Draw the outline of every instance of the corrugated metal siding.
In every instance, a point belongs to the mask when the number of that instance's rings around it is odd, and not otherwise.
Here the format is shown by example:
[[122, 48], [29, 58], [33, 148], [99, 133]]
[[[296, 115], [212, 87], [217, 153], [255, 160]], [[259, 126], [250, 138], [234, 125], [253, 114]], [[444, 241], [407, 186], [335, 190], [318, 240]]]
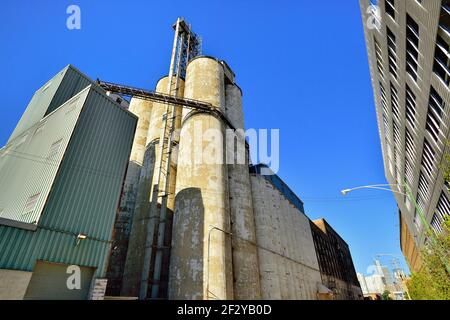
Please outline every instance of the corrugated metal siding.
[[74, 67], [70, 65], [68, 65], [38, 90], [37, 90], [11, 136], [8, 142], [10, 142], [43, 118], [55, 110], [64, 103], [79, 93], [88, 86], [94, 82], [83, 74]]
[[[50, 191], [57, 172], [84, 103], [89, 91], [86, 90], [64, 104], [60, 108], [37, 123], [8, 145], [0, 155], [0, 206], [3, 210], [0, 217], [27, 223], [34, 223], [38, 221]], [[38, 193], [40, 194], [34, 210], [24, 215], [24, 210], [27, 200]], [[49, 160], [48, 156], [51, 145], [61, 139], [61, 143], [57, 154]]]
[[63, 79], [50, 103], [49, 102], [48, 108], [45, 114], [46, 115], [52, 112], [62, 104], [66, 101], [80, 92], [89, 85], [93, 83], [91, 80], [75, 68], [73, 66], [69, 65]]
[[[89, 93], [59, 171], [36, 231], [32, 232], [0, 225], [0, 268], [27, 270], [31, 271], [36, 260], [38, 259], [54, 262], [96, 267], [98, 276], [104, 276], [106, 259], [109, 250], [115, 215], [137, 121], [136, 117], [113, 102], [102, 93], [101, 89], [94, 87]], [[76, 236], [79, 232], [85, 234], [88, 238], [75, 247]]]
[[[46, 113], [47, 109], [51, 102], [63, 79], [65, 74], [69, 67], [66, 67], [57, 74], [50, 80], [39, 89], [34, 94], [25, 111], [13, 132], [9, 138], [8, 143], [10, 142], [27, 130], [42, 119]], [[68, 101], [67, 99], [62, 102]]]

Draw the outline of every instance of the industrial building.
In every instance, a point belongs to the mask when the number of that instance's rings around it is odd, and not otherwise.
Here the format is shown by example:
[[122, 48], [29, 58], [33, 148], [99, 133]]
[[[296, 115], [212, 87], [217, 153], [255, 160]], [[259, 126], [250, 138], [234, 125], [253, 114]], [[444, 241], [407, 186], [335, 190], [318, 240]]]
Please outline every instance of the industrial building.
[[[351, 288], [357, 293], [334, 294], [324, 283], [315, 247], [309, 218], [305, 215], [302, 202], [280, 178], [265, 165], [251, 165], [248, 147], [243, 136], [237, 134], [230, 144], [225, 138], [227, 129], [236, 132], [245, 127], [242, 106], [242, 91], [235, 81], [235, 74], [226, 62], [214, 57], [201, 55], [199, 38], [183, 19], [178, 19], [174, 25], [175, 35], [169, 74], [157, 82], [155, 91], [151, 91], [99, 81], [104, 90], [132, 97], [129, 110], [139, 117], [137, 128], [119, 210], [119, 218], [116, 222], [113, 248], [109, 262], [107, 295], [149, 299], [318, 299], [322, 291], [329, 291], [334, 299], [361, 299], [359, 285], [351, 279], [343, 278], [339, 280], [346, 289]], [[334, 260], [335, 267], [355, 271], [347, 248], [343, 251], [349, 260]], [[214, 162], [199, 156], [206, 146], [213, 149]], [[243, 150], [243, 155], [233, 154], [232, 162], [225, 161], [228, 150]], [[207, 142], [197, 139], [196, 135], [203, 136], [209, 132], [219, 133]], [[333, 236], [326, 236], [331, 242], [338, 236], [333, 232]]]
[[[92, 82], [71, 67], [66, 68], [35, 95], [7, 145], [0, 151], [1, 196], [0, 249], [3, 254], [0, 258], [0, 287], [3, 293], [16, 276], [24, 278], [20, 298], [92, 298], [93, 292], [101, 295], [107, 278], [106, 297], [118, 299], [297, 299], [332, 299], [360, 299], [359, 295], [348, 293], [358, 291], [351, 277], [335, 276], [340, 286], [329, 288], [333, 274], [327, 274], [321, 263], [330, 257], [335, 267], [343, 272], [354, 271], [348, 247], [329, 225], [322, 231], [313, 230], [300, 198], [265, 164], [252, 165], [243, 130], [242, 91], [236, 82], [235, 74], [225, 61], [201, 54], [201, 40], [181, 17], [174, 25], [174, 39], [168, 75], [158, 80], [154, 91], [101, 81]], [[82, 279], [83, 292], [76, 294], [54, 285], [56, 279], [65, 280], [67, 264], [79, 265], [88, 277]], [[32, 170], [28, 163], [11, 160], [18, 146], [22, 155], [29, 154], [57, 162], [50, 170]], [[314, 232], [323, 234], [323, 241], [344, 258], [328, 256], [315, 247]], [[33, 179], [26, 175], [30, 170], [37, 176]], [[25, 181], [37, 181], [29, 188]], [[231, 130], [233, 139], [225, 139]], [[15, 181], [12, 186], [2, 181]], [[129, 106], [125, 97], [130, 97]]]
[[[69, 65], [36, 92], [6, 145], [0, 151], [0, 299], [80, 299], [95, 298], [92, 293], [104, 289], [107, 261], [110, 250], [116, 211], [129, 158], [137, 120], [135, 116], [106, 95], [106, 92], [73, 67]], [[79, 287], [73, 290], [67, 286], [67, 279], [73, 271], [73, 264], [80, 268]]]
[[444, 155], [449, 153], [449, 129], [450, 121], [448, 109], [450, 99], [449, 80], [450, 9], [448, 0], [424, 1], [403, 1], [387, 0], [379, 1], [359, 0], [362, 14], [379, 130], [386, 177], [394, 192], [399, 211], [401, 249], [412, 271], [420, 270], [421, 263], [420, 252], [429, 239], [442, 231], [441, 224], [450, 211], [450, 193], [443, 180]]
[[332, 291], [335, 298], [341, 300], [356, 300], [364, 298], [362, 292], [353, 263], [348, 245], [328, 223], [325, 219], [311, 220], [311, 227], [315, 248], [317, 254], [320, 271], [323, 284]]

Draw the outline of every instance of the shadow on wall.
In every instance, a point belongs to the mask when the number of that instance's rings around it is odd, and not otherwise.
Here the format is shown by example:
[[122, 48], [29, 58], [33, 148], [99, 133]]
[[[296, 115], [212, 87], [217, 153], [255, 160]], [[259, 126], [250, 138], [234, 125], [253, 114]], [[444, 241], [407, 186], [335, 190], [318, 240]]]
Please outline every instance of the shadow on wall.
[[175, 200], [175, 211], [173, 219], [172, 246], [170, 264], [169, 291], [169, 299], [190, 299], [188, 300], [203, 299], [204, 294], [203, 287], [204, 282], [203, 265], [203, 255], [205, 251], [204, 244], [204, 214], [203, 197], [199, 188], [187, 188], [177, 193]]
[[147, 230], [147, 224], [154, 222], [154, 219], [149, 220], [149, 213], [151, 204], [150, 199], [150, 194], [156, 156], [155, 151], [155, 142], [147, 145], [140, 174], [138, 188], [132, 221], [131, 230], [123, 276], [121, 295], [126, 296], [139, 296], [140, 283], [142, 272], [144, 259], [145, 245]]
[[[112, 237], [113, 241], [107, 273], [108, 282], [106, 291], [106, 295], [111, 296], [119, 296], [122, 285], [122, 276], [124, 271], [127, 251], [131, 229], [132, 219], [136, 200], [134, 196], [138, 186], [133, 184], [125, 184], [122, 191], [122, 194], [116, 218]], [[130, 160], [127, 171], [127, 176], [139, 176], [142, 166]]]

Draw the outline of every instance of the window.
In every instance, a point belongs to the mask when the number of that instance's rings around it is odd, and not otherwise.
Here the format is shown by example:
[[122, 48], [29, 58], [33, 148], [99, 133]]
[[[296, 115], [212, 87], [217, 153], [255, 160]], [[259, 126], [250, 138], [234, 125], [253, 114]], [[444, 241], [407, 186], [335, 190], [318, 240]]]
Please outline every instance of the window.
[[406, 117], [408, 122], [413, 128], [415, 127], [415, 123], [416, 97], [408, 85], [406, 85], [406, 104], [405, 102], [406, 110]]
[[395, 21], [395, 1], [393, 0], [385, 0], [385, 10], [388, 15], [390, 15]]
[[434, 213], [430, 224], [432, 228], [436, 234], [439, 234], [443, 232], [442, 225], [442, 221], [440, 221], [440, 218], [438, 214], [436, 213]]
[[38, 199], [39, 199], [40, 193], [38, 193], [34, 195], [29, 197], [26, 203], [22, 214], [25, 215], [31, 213], [35, 210]]
[[430, 94], [428, 108], [426, 125], [426, 129], [436, 142], [439, 140], [440, 126], [442, 121], [442, 117], [444, 112], [444, 102], [443, 100], [432, 86], [431, 86], [430, 90]]
[[386, 93], [384, 87], [380, 81], [379, 83], [380, 89], [381, 101], [384, 113], [385, 114], [389, 113], [388, 112], [387, 103]]
[[384, 80], [384, 69], [383, 65], [382, 52], [381, 47], [375, 37], [374, 36], [374, 41], [375, 51], [377, 63], [377, 68], [382, 79], [383, 78]]
[[397, 78], [397, 67], [396, 46], [396, 38], [392, 31], [387, 27], [387, 35], [388, 51], [389, 65], [389, 69], [390, 73], [395, 77], [393, 78]]
[[445, 217], [449, 215], [450, 213], [450, 203], [446, 196], [444, 192], [442, 192], [440, 197], [431, 222], [431, 226], [436, 233], [440, 233], [443, 231], [442, 226], [442, 222], [444, 221]]
[[447, 86], [450, 84], [449, 57], [449, 45], [438, 32], [437, 36], [436, 41], [434, 61], [433, 67], [433, 71]]
[[424, 141], [423, 150], [422, 161], [422, 165], [429, 177], [433, 177], [434, 169], [434, 164], [436, 159], [435, 157], [435, 153], [434, 151], [428, 142], [425, 137]]
[[405, 150], [406, 148], [406, 153], [412, 161], [415, 160], [415, 144], [413, 138], [407, 128], [405, 130], [405, 137], [406, 143]]
[[391, 102], [392, 112], [395, 117], [399, 120], [400, 120], [399, 109], [398, 102], [398, 98], [397, 91], [393, 85], [394, 84], [390, 83], [391, 97]]
[[419, 27], [417, 23], [407, 14], [406, 35], [406, 70], [416, 82], [418, 77], [417, 72], [418, 68], [419, 48]]
[[433, 72], [448, 86], [450, 83], [450, 73], [449, 44], [445, 39], [448, 39], [450, 36], [450, 10], [448, 6], [448, 1], [443, 1], [442, 3], [440, 15], [438, 32], [436, 37], [435, 56], [434, 55]]
[[421, 198], [427, 201], [429, 197], [429, 184], [422, 173], [421, 171], [419, 176], [418, 191], [419, 195], [420, 193]]
[[401, 146], [400, 141], [400, 136], [398, 127], [395, 121], [393, 123], [393, 129], [394, 143], [398, 149], [402, 149], [399, 147]]
[[47, 160], [55, 160], [56, 156], [58, 155], [59, 149], [62, 143], [62, 139], [60, 139], [52, 144], [49, 150], [48, 157], [47, 155]]
[[440, 16], [439, 27], [445, 31], [447, 33], [449, 33], [450, 27], [450, 2], [447, 0], [443, 0], [442, 3]]

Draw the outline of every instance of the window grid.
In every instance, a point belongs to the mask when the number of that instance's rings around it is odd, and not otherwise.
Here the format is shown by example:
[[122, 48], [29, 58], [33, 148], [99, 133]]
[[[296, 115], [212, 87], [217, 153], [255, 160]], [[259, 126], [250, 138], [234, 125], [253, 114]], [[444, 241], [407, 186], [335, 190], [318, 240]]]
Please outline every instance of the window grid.
[[418, 76], [417, 69], [418, 71], [419, 46], [419, 27], [417, 23], [407, 14], [406, 33], [406, 70], [411, 77], [417, 82]]
[[430, 90], [430, 94], [428, 107], [426, 125], [426, 129], [436, 142], [439, 140], [440, 130], [440, 126], [442, 121], [442, 117], [444, 112], [444, 102], [435, 89], [431, 86]]
[[441, 8], [439, 24], [439, 28], [436, 40], [435, 52], [434, 59], [433, 67], [433, 71], [448, 87], [450, 83], [450, 68], [449, 49], [449, 45], [439, 33], [441, 32], [449, 38], [450, 34], [450, 12], [444, 0]]
[[384, 70], [383, 63], [382, 52], [381, 47], [375, 37], [374, 36], [375, 54], [376, 54], [377, 68], [382, 79], [383, 78], [384, 80]]
[[392, 31], [387, 27], [387, 37], [388, 49], [389, 69], [390, 73], [397, 79], [397, 66], [396, 45], [396, 38]]
[[434, 151], [428, 142], [425, 137], [423, 147], [422, 165], [429, 177], [432, 178], [434, 174], [434, 164], [436, 160]]
[[416, 97], [408, 85], [406, 85], [406, 96], [405, 100], [406, 112], [405, 112], [407, 120], [411, 127], [415, 128], [415, 117], [416, 111], [415, 113], [416, 107]]
[[413, 139], [407, 128], [405, 130], [405, 148], [407, 156], [409, 156], [410, 160], [413, 161], [415, 160], [415, 144]]
[[434, 231], [439, 234], [443, 232], [442, 225], [443, 220], [444, 222], [445, 217], [449, 215], [450, 213], [450, 203], [446, 196], [444, 192], [442, 192], [440, 197], [434, 214], [431, 223], [431, 225]]
[[385, 0], [385, 10], [388, 15], [391, 16], [394, 21], [395, 19], [395, 1], [393, 0]]
[[399, 120], [400, 120], [399, 108], [398, 103], [398, 96], [397, 91], [395, 88], [392, 83], [390, 83], [391, 95], [391, 102], [392, 112], [395, 117]]

